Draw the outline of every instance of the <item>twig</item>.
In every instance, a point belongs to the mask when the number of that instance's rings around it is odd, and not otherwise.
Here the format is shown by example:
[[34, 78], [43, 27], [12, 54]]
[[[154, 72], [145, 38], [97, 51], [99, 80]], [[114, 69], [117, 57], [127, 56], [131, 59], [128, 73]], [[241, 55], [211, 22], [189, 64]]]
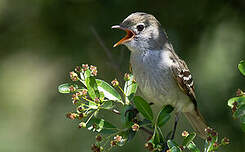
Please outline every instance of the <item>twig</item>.
[[[106, 55], [108, 58], [110, 62], [110, 66], [112, 66], [115, 71], [119, 71], [121, 74], [120, 67], [121, 63], [116, 62], [114, 59], [112, 54], [111, 53], [111, 52], [106, 46], [103, 40], [102, 40], [97, 32], [93, 26], [90, 27], [92, 28], [90, 28], [93, 34], [103, 49], [106, 54]], [[123, 53], [120, 54], [123, 55]]]
[[104, 50], [107, 56], [110, 60], [113, 60], [113, 57], [109, 50], [105, 45], [103, 41], [98, 34], [93, 26], [91, 26], [91, 30], [97, 40]]

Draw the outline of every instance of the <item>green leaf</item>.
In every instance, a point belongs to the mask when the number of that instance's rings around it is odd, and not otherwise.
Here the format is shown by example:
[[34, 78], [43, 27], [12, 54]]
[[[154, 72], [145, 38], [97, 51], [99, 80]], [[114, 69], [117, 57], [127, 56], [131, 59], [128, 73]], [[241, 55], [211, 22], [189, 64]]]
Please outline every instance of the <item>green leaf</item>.
[[174, 147], [178, 147], [178, 144], [172, 140], [168, 140], [167, 143], [167, 144], [169, 148], [170, 149]]
[[72, 86], [76, 88], [77, 89], [78, 89], [78, 85], [69, 83], [64, 83], [66, 84], [62, 84], [58, 86], [58, 91], [61, 93], [65, 94], [70, 93], [70, 87]]
[[238, 106], [237, 110], [233, 113], [233, 117], [235, 118], [239, 118], [240, 119], [241, 127], [242, 131], [245, 132], [245, 105], [242, 105]]
[[196, 136], [196, 133], [194, 132], [192, 133], [191, 133], [186, 137], [184, 139], [182, 145], [186, 147], [187, 146], [193, 141]]
[[99, 95], [100, 99], [99, 97], [100, 101], [104, 101], [104, 99], [105, 97], [103, 92], [101, 91], [99, 91], [100, 97]]
[[93, 131], [94, 132], [98, 132], [104, 134], [110, 134], [115, 133], [119, 130], [116, 127], [103, 119], [95, 118], [94, 117], [92, 118], [91, 119], [86, 126], [88, 129], [89, 130]]
[[158, 126], [155, 126], [154, 133], [152, 137], [153, 141], [153, 143], [157, 145], [158, 144], [160, 144], [164, 142], [164, 138], [161, 130]]
[[[86, 86], [87, 87], [89, 96], [94, 100], [97, 96], [99, 99], [100, 95], [96, 81], [94, 77], [95, 76], [89, 76], [85, 78]], [[85, 73], [88, 72], [87, 70]]]
[[181, 149], [179, 147], [175, 147], [175, 146], [171, 148], [170, 151], [173, 152], [181, 152]]
[[123, 105], [122, 99], [119, 93], [110, 85], [106, 82], [102, 80], [98, 79], [96, 79], [96, 82], [98, 86], [99, 91], [103, 92], [106, 98], [110, 100], [121, 102]]
[[128, 127], [132, 125], [133, 124], [132, 119], [136, 117], [136, 114], [133, 106], [131, 105], [126, 105], [122, 108], [121, 113], [121, 120], [124, 127]]
[[234, 97], [228, 100], [228, 107], [229, 105], [232, 109], [233, 106], [233, 103], [236, 102], [238, 102], [239, 105], [245, 105], [245, 97], [243, 96], [239, 97]]
[[209, 152], [210, 148], [210, 144], [206, 139], [205, 141], [204, 148], [204, 152]]
[[245, 115], [245, 103], [244, 105], [238, 106], [237, 110], [233, 113], [233, 117], [235, 118], [239, 118]]
[[98, 104], [97, 104], [94, 102], [88, 102], [88, 107], [92, 109], [98, 109]]
[[172, 106], [168, 105], [166, 105], [166, 107], [165, 105], [159, 113], [157, 119], [157, 125], [160, 127], [164, 125], [170, 118], [171, 115], [170, 115], [174, 108]]
[[130, 74], [130, 78], [129, 81], [126, 81], [124, 87], [124, 92], [126, 96], [126, 103], [129, 103], [133, 98], [137, 90], [137, 83], [133, 82], [134, 77], [132, 76], [134, 75]]
[[238, 68], [241, 73], [245, 76], [245, 62], [244, 61], [240, 61], [239, 65], [238, 63]]
[[133, 99], [133, 101], [138, 111], [147, 119], [151, 121], [153, 121], [153, 113], [151, 108], [148, 102], [146, 102], [143, 98], [139, 96], [135, 96]]
[[91, 71], [89, 69], [85, 71], [84, 76], [85, 76], [84, 79], [86, 79], [86, 78], [91, 76]]
[[187, 147], [191, 152], [200, 152], [200, 149], [192, 142], [190, 142]]
[[[104, 81], [100, 79], [95, 79], [97, 86], [97, 87], [99, 91], [104, 93], [104, 95], [107, 99], [119, 102], [123, 104], [122, 99], [120, 95], [111, 85]], [[91, 74], [89, 70], [88, 70], [84, 73], [85, 77], [83, 75], [83, 73], [81, 73], [82, 81], [81, 79], [82, 82], [86, 87], [88, 87], [86, 81], [87, 78], [91, 77]], [[91, 91], [90, 94], [92, 94], [93, 98], [95, 96], [95, 92]], [[83, 79], [85, 80], [84, 82]]]
[[101, 108], [105, 109], [109, 110], [107, 109], [112, 109], [114, 107], [113, 102], [109, 100], [110, 101], [106, 101], [102, 104]]

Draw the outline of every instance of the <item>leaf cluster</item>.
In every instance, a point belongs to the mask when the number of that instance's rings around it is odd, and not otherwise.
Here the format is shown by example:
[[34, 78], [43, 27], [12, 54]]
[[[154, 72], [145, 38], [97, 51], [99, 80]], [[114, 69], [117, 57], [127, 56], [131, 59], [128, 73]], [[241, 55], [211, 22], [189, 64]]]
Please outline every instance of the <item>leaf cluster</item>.
[[[167, 123], [171, 116], [171, 112], [175, 109], [172, 106], [168, 105], [163, 106], [161, 110], [155, 118], [152, 109], [149, 103], [139, 96], [135, 96], [137, 89], [137, 84], [132, 74], [125, 73], [124, 78], [125, 82], [123, 88], [115, 78], [110, 84], [100, 79], [96, 78], [98, 72], [96, 67], [91, 65], [84, 64], [81, 66], [77, 66], [74, 71], [70, 72], [70, 77], [73, 82], [62, 84], [58, 87], [59, 92], [63, 94], [67, 94], [71, 95], [73, 104], [76, 108], [76, 110], [67, 114], [68, 119], [79, 120], [79, 128], [86, 128], [90, 131], [96, 133], [96, 143], [92, 145], [91, 150], [95, 152], [105, 151], [109, 151], [116, 146], [122, 146], [134, 139], [138, 131], [142, 131], [150, 135], [144, 147], [150, 151], [161, 152], [168, 150], [172, 152], [184, 151], [182, 150], [187, 149], [192, 152], [199, 152], [200, 150], [194, 143], [193, 139], [195, 138], [196, 134], [194, 132], [190, 134], [185, 131], [183, 142], [179, 145], [172, 140], [169, 140], [170, 131], [165, 137], [161, 128]], [[210, 152], [218, 149], [222, 144], [217, 144], [218, 137], [216, 132], [214, 136], [213, 129], [209, 129], [209, 138], [206, 139], [205, 152]], [[104, 119], [100, 111], [105, 110], [121, 117], [121, 125], [117, 126]]]
[[[239, 119], [240, 121], [241, 127], [244, 133], [245, 131], [245, 94], [242, 90], [238, 89], [236, 93], [236, 97], [234, 97], [228, 100], [228, 105], [232, 110], [232, 114], [234, 119]], [[243, 61], [242, 61], [238, 64], [238, 68], [242, 75], [245, 76], [245, 62]]]

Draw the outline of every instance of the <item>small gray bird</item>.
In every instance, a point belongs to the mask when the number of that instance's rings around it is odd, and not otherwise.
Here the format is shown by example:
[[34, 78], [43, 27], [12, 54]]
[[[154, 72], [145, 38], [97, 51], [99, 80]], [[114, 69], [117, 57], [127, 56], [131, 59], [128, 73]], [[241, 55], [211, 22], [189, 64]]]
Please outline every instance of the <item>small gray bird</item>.
[[177, 113], [182, 112], [184, 114], [200, 137], [206, 138], [205, 129], [207, 126], [197, 107], [196, 97], [195, 96], [192, 76], [185, 62], [178, 57], [169, 41], [167, 36], [157, 19], [152, 15], [140, 12], [137, 12], [130, 15], [119, 25], [112, 26], [112, 28], [119, 29], [126, 31], [128, 34], [113, 46], [115, 47], [121, 44], [125, 45], [131, 52], [130, 61], [133, 73], [140, 90], [146, 100], [152, 102], [157, 105], [171, 105], [175, 108]]

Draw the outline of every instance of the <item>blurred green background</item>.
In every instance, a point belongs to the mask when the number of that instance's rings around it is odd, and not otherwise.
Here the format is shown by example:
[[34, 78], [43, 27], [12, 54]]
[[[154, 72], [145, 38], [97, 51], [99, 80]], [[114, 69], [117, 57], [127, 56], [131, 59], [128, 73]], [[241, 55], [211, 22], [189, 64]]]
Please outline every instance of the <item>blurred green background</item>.
[[[0, 0], [0, 112], [0, 152], [73, 152], [78, 151], [85, 152], [90, 151], [90, 145], [95, 142], [93, 134], [84, 129], [77, 129], [78, 122], [71, 121], [65, 118], [65, 113], [73, 110], [70, 97], [57, 93], [57, 86], [65, 82], [69, 82], [69, 72], [77, 65], [84, 63], [96, 65], [99, 70], [99, 78], [103, 78], [109, 82], [116, 77], [122, 79], [123, 73], [128, 71], [129, 51], [123, 46], [112, 48], [113, 44], [122, 37], [123, 32], [111, 30], [111, 26], [119, 23], [132, 12], [141, 11], [153, 14], [161, 23], [166, 30], [177, 53], [186, 61], [194, 76], [197, 97], [200, 110], [211, 126], [217, 129], [221, 137], [226, 136], [231, 139], [231, 144], [221, 150], [225, 152], [244, 152], [245, 137], [240, 128], [238, 121], [232, 119], [231, 111], [227, 105], [227, 101], [230, 97], [235, 96], [235, 91], [239, 88], [243, 89], [245, 80], [236, 68], [240, 60], [245, 59], [245, 0], [239, 0], [192, 0], [180, 1], [166, 0], [162, 1], [130, 0], [10, 0]], [[145, 151], [143, 147], [145, 140], [141, 134], [139, 137], [125, 147], [117, 149], [116, 151]], [[191, 130], [190, 126], [184, 124], [184, 118], [177, 129], [179, 133], [185, 130]], [[103, 47], [107, 47], [110, 53], [109, 58]], [[102, 40], [105, 46], [100, 45]], [[101, 42], [95, 37], [100, 37]], [[178, 140], [181, 135], [176, 135]]]

